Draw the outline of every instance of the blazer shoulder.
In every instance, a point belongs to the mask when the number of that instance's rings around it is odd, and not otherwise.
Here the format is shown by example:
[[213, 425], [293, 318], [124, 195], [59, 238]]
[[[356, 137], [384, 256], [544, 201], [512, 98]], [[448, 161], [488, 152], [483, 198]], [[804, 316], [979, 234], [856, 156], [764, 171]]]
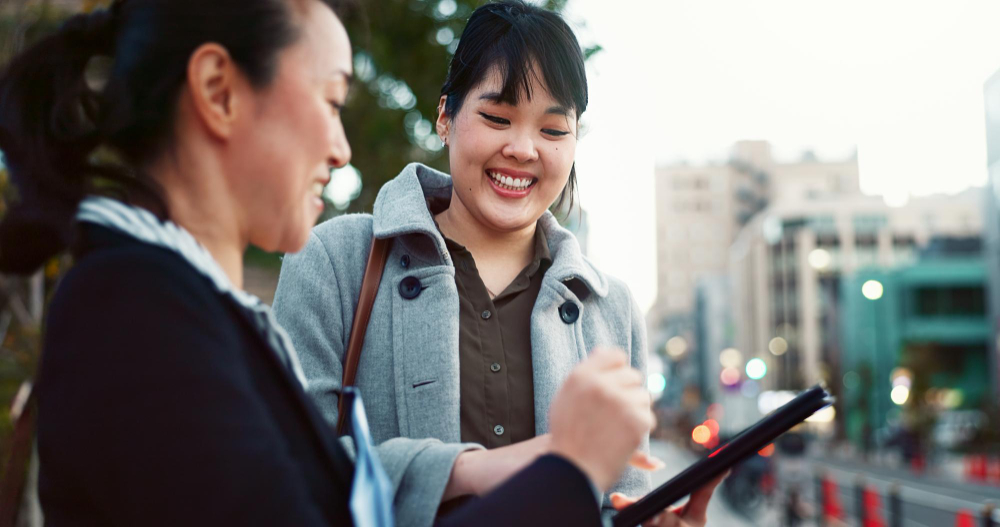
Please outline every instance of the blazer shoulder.
[[82, 300], [113, 308], [116, 304], [110, 301], [118, 297], [142, 298], [151, 295], [165, 294], [194, 305], [198, 305], [207, 299], [218, 296], [212, 289], [210, 282], [181, 257], [165, 249], [137, 243], [125, 246], [100, 249], [88, 254], [76, 262], [60, 283], [53, 298], [53, 308], [67, 302]]

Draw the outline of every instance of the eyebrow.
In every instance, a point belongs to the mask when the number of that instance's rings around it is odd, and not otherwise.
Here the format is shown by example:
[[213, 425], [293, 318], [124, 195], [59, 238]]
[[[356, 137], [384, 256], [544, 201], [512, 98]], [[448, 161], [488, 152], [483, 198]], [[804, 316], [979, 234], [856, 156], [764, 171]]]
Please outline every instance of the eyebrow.
[[[503, 100], [502, 100], [499, 92], [486, 92], [480, 95], [479, 100], [483, 100], [495, 103], [496, 104], [510, 104]], [[555, 105], [548, 108], [545, 112], [546, 115], [550, 114], [568, 117], [570, 114], [569, 108], [561, 105]]]

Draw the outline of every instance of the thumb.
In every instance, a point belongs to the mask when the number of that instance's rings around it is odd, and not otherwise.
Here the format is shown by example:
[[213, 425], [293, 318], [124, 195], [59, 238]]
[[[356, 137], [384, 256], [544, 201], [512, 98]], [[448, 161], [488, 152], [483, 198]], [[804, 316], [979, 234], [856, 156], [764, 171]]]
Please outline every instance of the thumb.
[[621, 493], [615, 492], [610, 495], [610, 499], [613, 506], [616, 510], [620, 510], [638, 501], [636, 498], [632, 498], [625, 495]]

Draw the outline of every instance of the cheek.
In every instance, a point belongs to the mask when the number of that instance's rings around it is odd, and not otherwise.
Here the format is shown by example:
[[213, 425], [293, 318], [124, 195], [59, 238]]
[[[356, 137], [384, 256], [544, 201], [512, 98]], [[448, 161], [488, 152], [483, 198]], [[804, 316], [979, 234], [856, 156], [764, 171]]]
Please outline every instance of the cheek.
[[560, 191], [567, 181], [575, 159], [575, 155], [576, 145], [575, 141], [566, 141], [559, 144], [555, 144], [548, 148], [544, 161], [546, 173], [555, 176], [552, 180], [558, 182]]

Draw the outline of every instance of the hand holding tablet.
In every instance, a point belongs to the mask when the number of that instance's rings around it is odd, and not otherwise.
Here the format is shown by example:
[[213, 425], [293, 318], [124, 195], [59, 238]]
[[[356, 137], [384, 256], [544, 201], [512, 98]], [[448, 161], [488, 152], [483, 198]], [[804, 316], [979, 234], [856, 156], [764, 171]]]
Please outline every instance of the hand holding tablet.
[[[613, 518], [613, 527], [634, 527], [656, 516], [685, 496], [692, 495], [691, 506], [696, 507], [706, 505], [713, 489], [732, 466], [765, 447], [782, 434], [833, 402], [832, 398], [820, 384], [803, 392], [791, 401], [739, 434], [733, 439], [641, 499], [619, 511]], [[700, 517], [703, 524], [704, 513], [702, 509]], [[698, 522], [700, 518], [692, 516], [692, 520]]]

